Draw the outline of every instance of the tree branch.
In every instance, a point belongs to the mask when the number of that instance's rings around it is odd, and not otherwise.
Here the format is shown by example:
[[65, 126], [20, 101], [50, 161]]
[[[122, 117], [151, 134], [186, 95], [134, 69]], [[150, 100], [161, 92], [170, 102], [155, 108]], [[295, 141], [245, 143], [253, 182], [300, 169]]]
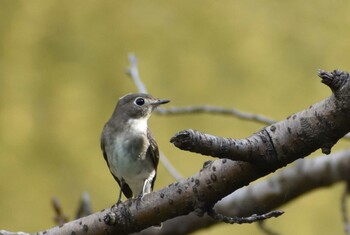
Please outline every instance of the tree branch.
[[229, 109], [221, 107], [217, 107], [208, 105], [204, 105], [202, 106], [197, 106], [177, 107], [173, 107], [165, 109], [166, 108], [157, 108], [156, 112], [163, 115], [168, 115], [191, 114], [196, 114], [205, 113], [223, 115], [228, 115], [236, 117], [240, 119], [253, 121], [258, 123], [265, 124], [269, 125], [275, 123], [276, 121], [261, 115], [241, 111], [237, 109], [233, 108]]
[[233, 224], [237, 223], [238, 224], [247, 223], [251, 223], [259, 221], [262, 221], [266, 219], [274, 217], [278, 217], [284, 213], [283, 211], [273, 211], [259, 215], [255, 214], [253, 214], [249, 216], [244, 217], [232, 216], [227, 216], [217, 212], [212, 208], [206, 213], [210, 216], [210, 217], [219, 222], [230, 223], [228, 224]]
[[284, 120], [264, 128], [246, 139], [235, 139], [218, 137], [202, 133], [192, 130], [183, 131], [176, 134], [171, 140], [174, 145], [181, 149], [216, 157], [250, 162], [257, 164], [261, 167], [276, 169], [289, 163], [297, 159], [308, 155], [321, 147], [323, 153], [329, 154], [333, 145], [341, 138], [350, 131], [350, 82], [349, 73], [336, 70], [330, 73], [323, 71], [318, 72], [322, 82], [331, 88], [333, 94], [328, 98], [311, 106], [307, 109], [293, 115]]
[[133, 81], [137, 87], [140, 93], [148, 93], [146, 88], [141, 79], [139, 75], [138, 65], [136, 56], [132, 53], [129, 54], [130, 67], [128, 67], [126, 72], [130, 77]]
[[[214, 208], [219, 212], [231, 216], [247, 216], [253, 213], [262, 213], [273, 210], [292, 201], [293, 200], [310, 192], [315, 189], [322, 187], [327, 187], [338, 182], [343, 181], [347, 182], [350, 178], [350, 149], [335, 153], [330, 156], [324, 156], [308, 159], [299, 159], [294, 166], [286, 168], [278, 172], [267, 179], [240, 189], [226, 197], [216, 204]], [[174, 218], [164, 222], [161, 230], [157, 230], [150, 228], [139, 233], [139, 235], [179, 235], [186, 234], [218, 224], [219, 223], [208, 216], [199, 217], [192, 213], [191, 214]], [[343, 202], [342, 206], [346, 205]]]
[[166, 156], [161, 152], [160, 153], [160, 160], [162, 163], [170, 173], [176, 180], [179, 180], [183, 178], [183, 177], [170, 162]]
[[343, 193], [341, 199], [341, 210], [344, 227], [344, 230], [345, 234], [350, 234], [350, 225], [348, 216], [347, 203], [347, 197], [349, 196], [350, 192], [350, 181], [349, 179], [346, 183], [344, 192]]
[[[293, 200], [302, 195], [320, 187], [327, 187], [340, 181], [346, 181], [350, 180], [350, 149], [329, 155], [310, 159], [300, 160], [293, 166], [282, 170], [265, 180], [240, 189], [220, 201], [215, 207], [218, 212], [233, 216], [245, 216], [257, 212], [270, 211]], [[141, 232], [142, 235], [165, 235], [169, 234], [176, 235], [185, 234], [217, 224], [218, 222], [207, 216], [199, 217], [193, 213], [175, 218], [164, 222], [161, 230], [153, 228], [149, 228]], [[28, 234], [23, 232], [13, 233], [2, 230], [0, 234], [13, 235]], [[67, 223], [64, 227], [70, 227]]]

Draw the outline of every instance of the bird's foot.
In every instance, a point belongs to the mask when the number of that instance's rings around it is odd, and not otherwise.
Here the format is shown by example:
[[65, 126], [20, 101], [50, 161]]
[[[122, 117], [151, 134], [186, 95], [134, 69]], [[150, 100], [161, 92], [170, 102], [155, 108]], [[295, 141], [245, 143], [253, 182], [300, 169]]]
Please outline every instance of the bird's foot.
[[143, 203], [143, 199], [146, 194], [149, 194], [147, 193], [141, 193], [136, 199], [136, 208], [138, 209], [141, 203], [142, 201]]
[[138, 211], [140, 205], [143, 200], [143, 194], [140, 194], [136, 199], [136, 207]]
[[116, 203], [111, 206], [111, 211], [115, 210], [117, 208], [119, 208], [117, 207], [121, 204], [121, 200], [118, 200]]

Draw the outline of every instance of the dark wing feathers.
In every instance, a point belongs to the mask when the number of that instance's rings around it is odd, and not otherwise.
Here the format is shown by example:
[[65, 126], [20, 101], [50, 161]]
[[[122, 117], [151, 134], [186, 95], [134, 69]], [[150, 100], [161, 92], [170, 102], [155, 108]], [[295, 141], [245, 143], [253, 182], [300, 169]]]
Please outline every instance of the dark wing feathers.
[[[147, 151], [146, 155], [150, 157], [151, 157], [152, 161], [154, 165], [154, 168], [157, 169], [157, 166], [159, 162], [159, 150], [157, 144], [150, 131], [150, 129], [148, 129], [147, 132], [147, 137], [149, 141], [150, 144], [147, 150]], [[155, 173], [155, 176], [152, 181], [152, 191], [153, 189], [154, 184], [157, 175]], [[157, 171], [156, 172], [157, 174]]]

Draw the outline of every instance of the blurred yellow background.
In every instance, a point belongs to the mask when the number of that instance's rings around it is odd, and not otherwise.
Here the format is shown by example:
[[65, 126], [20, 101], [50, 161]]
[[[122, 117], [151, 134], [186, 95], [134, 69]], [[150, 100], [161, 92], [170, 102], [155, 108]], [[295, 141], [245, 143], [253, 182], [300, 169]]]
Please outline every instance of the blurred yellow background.
[[[75, 212], [80, 195], [84, 191], [89, 192], [94, 210], [101, 210], [115, 202], [119, 188], [110, 174], [100, 151], [99, 138], [103, 126], [110, 116], [119, 97], [127, 93], [136, 92], [136, 87], [124, 73], [129, 63], [127, 57], [129, 52], [134, 52], [139, 60], [140, 74], [150, 93], [159, 98], [171, 99], [169, 106], [211, 104], [261, 114], [279, 120], [328, 96], [331, 92], [320, 81], [316, 74], [318, 68], [329, 70], [337, 68], [349, 70], [350, 48], [350, 2], [344, 0], [322, 1], [212, 1], [208, 0], [180, 1], [133, 1], [54, 0], [48, 1], [0, 0], [0, 225], [0, 229], [33, 232], [54, 226], [50, 200], [54, 195], [61, 200], [64, 209], [71, 217]], [[190, 176], [199, 170], [208, 158], [178, 150], [169, 143], [170, 137], [178, 131], [189, 128], [226, 137], [243, 138], [260, 129], [262, 125], [227, 117], [204, 115], [164, 116], [154, 115], [149, 122], [161, 150], [184, 176]], [[268, 225], [285, 235], [292, 234], [341, 234], [343, 230], [339, 207], [339, 201], [342, 184], [328, 189], [318, 190], [283, 207], [286, 212], [282, 217], [268, 221]], [[219, 225], [194, 234], [262, 234], [255, 225]], [[175, 180], [160, 164], [156, 189], [164, 187]], [[341, 141], [335, 149], [349, 146], [349, 142]]]

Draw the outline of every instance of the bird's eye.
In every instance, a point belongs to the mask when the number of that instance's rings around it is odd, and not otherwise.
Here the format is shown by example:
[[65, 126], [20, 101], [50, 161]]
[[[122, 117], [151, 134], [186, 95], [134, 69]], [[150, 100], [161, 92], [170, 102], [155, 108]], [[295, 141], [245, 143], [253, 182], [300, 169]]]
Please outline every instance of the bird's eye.
[[142, 106], [145, 102], [146, 101], [142, 98], [137, 98], [135, 101], [135, 102], [137, 105]]

